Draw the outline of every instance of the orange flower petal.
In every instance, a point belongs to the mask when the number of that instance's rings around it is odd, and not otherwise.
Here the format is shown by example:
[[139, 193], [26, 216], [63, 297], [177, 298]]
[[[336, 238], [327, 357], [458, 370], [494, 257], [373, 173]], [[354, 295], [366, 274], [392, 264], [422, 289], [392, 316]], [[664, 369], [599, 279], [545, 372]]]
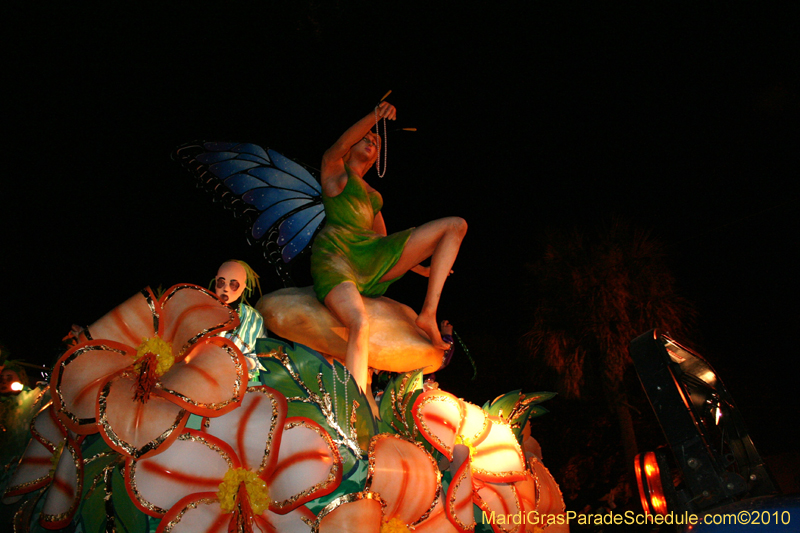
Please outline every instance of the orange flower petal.
[[425, 518], [431, 509], [440, 489], [441, 474], [435, 461], [419, 443], [410, 442], [399, 436], [390, 434], [380, 434], [371, 439], [369, 454], [369, 472], [366, 484], [367, 490], [379, 493], [381, 497], [387, 505], [384, 512], [386, 518], [397, 518], [408, 525]]
[[151, 290], [147, 288], [133, 296], [89, 326], [88, 330], [92, 339], [112, 341], [135, 348], [139, 346], [144, 339], [151, 337], [158, 332], [159, 315], [160, 308]]
[[[226, 513], [221, 508], [214, 492], [206, 492], [189, 495], [183, 498], [174, 505], [163, 518], [156, 533], [226, 533], [239, 530], [231, 523], [235, 513]], [[255, 524], [253, 528], [253, 532], [274, 533], [309, 533], [310, 527], [303, 519], [313, 523], [316, 517], [308, 508], [302, 506], [284, 515], [278, 515], [267, 510], [262, 515], [254, 517]]]
[[541, 514], [562, 514], [565, 510], [565, 505], [562, 494], [558, 485], [552, 475], [542, 462], [535, 458], [531, 458], [529, 464], [539, 488], [539, 495], [536, 510]]
[[97, 401], [97, 420], [103, 437], [112, 448], [121, 453], [138, 459], [157, 453], [177, 438], [188, 419], [188, 413], [172, 402], [156, 394], [151, 394], [148, 401], [143, 403], [134, 399], [137, 381], [119, 374], [106, 382]]
[[478, 479], [495, 482], [510, 482], [525, 479], [525, 464], [521, 449], [508, 423], [497, 417], [489, 417], [492, 423], [489, 432], [476, 448], [476, 452], [473, 459], [472, 468], [473, 476]]
[[156, 531], [158, 533], [228, 533], [230, 520], [233, 514], [223, 512], [216, 497], [216, 492], [206, 492], [188, 495], [177, 502], [167, 513], [161, 521]]
[[495, 533], [521, 533], [524, 529], [524, 512], [514, 484], [508, 483], [489, 483], [477, 482], [476, 502], [484, 513], [483, 519], [485, 523], [489, 523]]
[[526, 471], [526, 476], [524, 480], [516, 482], [515, 483], [522, 507], [523, 507], [526, 513], [530, 511], [536, 511], [539, 499], [539, 490], [535, 479], [530, 472]]
[[[414, 525], [414, 533], [459, 533], [459, 531], [448, 518], [445, 512], [444, 506], [442, 502], [443, 498], [438, 498], [434, 507], [429, 516], [422, 522]], [[470, 499], [470, 509], [472, 504]]]
[[96, 421], [96, 405], [101, 386], [113, 375], [133, 364], [135, 351], [129, 347], [115, 342], [93, 341], [86, 344], [78, 345], [66, 352], [56, 363], [51, 383], [55, 408], [64, 424], [78, 434], [89, 434], [97, 432]]
[[382, 505], [380, 497], [373, 493], [366, 491], [365, 492], [346, 495], [333, 501], [320, 512], [316, 524], [312, 529], [313, 533], [380, 533], [382, 518]]
[[300, 417], [291, 417], [286, 420], [280, 446], [278, 462], [274, 471], [266, 473], [272, 503], [269, 510], [280, 513], [285, 513], [308, 501], [331, 492], [340, 484], [342, 473], [341, 459], [337, 449], [332, 443], [328, 434], [319, 426], [311, 420]]
[[31, 422], [31, 430], [33, 438], [37, 440], [52, 452], [64, 441], [67, 435], [67, 431], [63, 423], [59, 420], [55, 411], [52, 407], [52, 401], [46, 404], [37, 414]]
[[[285, 514], [279, 514], [266, 510], [260, 517], [256, 517], [257, 522], [262, 519], [268, 522], [267, 528], [262, 527], [262, 531], [266, 532], [273, 531], [284, 533], [309, 533], [311, 530], [308, 524], [314, 522], [316, 517], [306, 506], [301, 506]], [[268, 529], [269, 526], [275, 529]]]
[[58, 462], [53, 480], [47, 492], [39, 520], [46, 529], [58, 529], [66, 527], [71, 521], [79, 505], [82, 491], [83, 473], [83, 461], [79, 444], [70, 438], [66, 442]]
[[196, 285], [186, 284], [180, 284], [172, 287], [166, 291], [159, 301], [163, 309], [161, 316], [163, 323], [163, 339], [173, 344], [174, 354], [178, 357], [187, 352], [189, 347], [203, 337], [211, 336], [223, 331], [231, 330], [239, 325], [239, 317], [233, 309], [224, 304], [207, 290]]
[[227, 444], [212, 436], [199, 431], [185, 430], [175, 442], [163, 452], [154, 456], [139, 460], [128, 459], [125, 475], [129, 494], [133, 502], [144, 512], [156, 517], [162, 516], [181, 499], [193, 494], [203, 492], [216, 492], [228, 469], [240, 466], [234, 452]]
[[485, 412], [478, 406], [468, 402], [462, 402], [465, 414], [459, 433], [463, 438], [468, 439], [472, 446], [477, 446], [489, 433], [491, 426], [491, 422]]
[[232, 342], [227, 339], [216, 337], [194, 345], [185, 358], [176, 362], [169, 371], [160, 378], [159, 385], [164, 393], [168, 394], [170, 400], [191, 412], [203, 416], [218, 416], [234, 409], [239, 406], [246, 390], [247, 378], [247, 366], [245, 358]]
[[18, 500], [20, 496], [48, 485], [51, 480], [52, 457], [56, 447], [66, 440], [66, 432], [57, 422], [51, 408], [51, 403], [40, 410], [30, 425], [34, 436], [29, 442], [22, 458], [3, 496], [4, 503], [12, 503]]
[[412, 414], [417, 426], [425, 438], [439, 451], [452, 461], [452, 450], [465, 414], [463, 402], [451, 394], [437, 389], [433, 389], [422, 393], [416, 400], [412, 408]]
[[204, 419], [203, 431], [224, 441], [234, 449], [243, 467], [260, 474], [265, 471], [270, 472], [274, 470], [278, 457], [278, 451], [287, 411], [287, 402], [283, 395], [271, 388], [265, 386], [249, 387], [240, 407], [222, 416]]
[[444, 505], [448, 519], [460, 532], [471, 531], [475, 525], [473, 506], [473, 489], [469, 451], [466, 446], [460, 445], [454, 451], [454, 464], [462, 463], [457, 469], [448, 488]]

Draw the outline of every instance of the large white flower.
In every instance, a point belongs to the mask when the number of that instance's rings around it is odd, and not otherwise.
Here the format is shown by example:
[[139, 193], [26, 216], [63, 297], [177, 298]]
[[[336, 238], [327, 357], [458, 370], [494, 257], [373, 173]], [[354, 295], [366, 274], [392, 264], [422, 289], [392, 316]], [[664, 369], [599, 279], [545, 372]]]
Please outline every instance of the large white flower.
[[125, 455], [138, 458], [158, 453], [173, 441], [183, 428], [190, 412], [204, 416], [219, 416], [237, 407], [241, 402], [247, 383], [247, 366], [244, 357], [231, 341], [215, 336], [220, 332], [235, 328], [240, 323], [237, 314], [208, 291], [198, 286], [185, 284], [172, 287], [158, 300], [148, 288], [129, 299], [93, 324], [86, 330], [89, 341], [74, 346], [62, 356], [56, 364], [51, 382], [55, 408], [64, 424], [80, 435], [99, 431], [113, 449]]
[[303, 504], [333, 491], [340, 484], [342, 473], [341, 457], [327, 433], [313, 421], [300, 417], [286, 417], [287, 403], [282, 394], [268, 387], [249, 387], [240, 408], [222, 416], [204, 420], [202, 431], [187, 430], [163, 453], [140, 460], [128, 459], [126, 474], [128, 490], [137, 506], [149, 515], [162, 518], [158, 533], [252, 531], [274, 531], [284, 533], [308, 532], [315, 517]]

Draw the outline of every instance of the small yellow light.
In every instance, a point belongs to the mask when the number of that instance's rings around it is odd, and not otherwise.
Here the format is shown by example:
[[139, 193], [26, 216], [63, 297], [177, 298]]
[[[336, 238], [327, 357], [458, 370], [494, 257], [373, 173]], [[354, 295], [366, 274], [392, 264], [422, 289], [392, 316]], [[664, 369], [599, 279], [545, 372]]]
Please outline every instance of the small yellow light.
[[18, 392], [24, 389], [22, 388], [24, 387], [22, 383], [18, 381], [17, 381], [10, 383], [10, 389], [15, 392]]

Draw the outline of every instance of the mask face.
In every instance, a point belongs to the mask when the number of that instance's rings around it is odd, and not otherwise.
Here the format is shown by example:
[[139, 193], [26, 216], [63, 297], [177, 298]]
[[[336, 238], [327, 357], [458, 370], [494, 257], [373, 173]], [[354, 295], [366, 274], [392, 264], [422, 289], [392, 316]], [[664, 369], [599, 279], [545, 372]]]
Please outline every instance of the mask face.
[[219, 269], [216, 276], [216, 280], [215, 291], [218, 297], [225, 303], [229, 304], [237, 300], [242, 294], [246, 286], [246, 272], [243, 266], [236, 262], [225, 262]]

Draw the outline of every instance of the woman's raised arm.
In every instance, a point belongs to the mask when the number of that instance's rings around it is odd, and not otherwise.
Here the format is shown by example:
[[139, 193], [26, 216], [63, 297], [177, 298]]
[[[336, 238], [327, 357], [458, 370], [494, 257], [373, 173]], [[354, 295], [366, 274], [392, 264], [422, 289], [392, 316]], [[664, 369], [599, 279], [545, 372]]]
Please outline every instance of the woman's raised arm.
[[[321, 170], [321, 179], [325, 188], [325, 181], [331, 178], [335, 179], [345, 177], [343, 159], [349, 150], [369, 132], [376, 122], [376, 112], [372, 111], [346, 130], [338, 140], [323, 154]], [[377, 106], [377, 119], [384, 118], [391, 120], [396, 120], [396, 110], [394, 106], [384, 101]]]

